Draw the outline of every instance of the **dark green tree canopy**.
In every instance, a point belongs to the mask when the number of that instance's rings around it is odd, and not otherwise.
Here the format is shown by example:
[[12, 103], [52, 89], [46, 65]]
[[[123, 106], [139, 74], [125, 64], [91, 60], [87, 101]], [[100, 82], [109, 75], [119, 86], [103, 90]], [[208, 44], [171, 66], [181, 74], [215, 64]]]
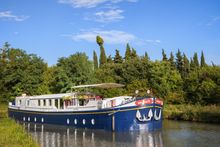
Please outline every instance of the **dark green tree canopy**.
[[104, 47], [102, 45], [100, 48], [100, 62], [99, 60], [100, 66], [104, 65], [107, 61], [107, 59]]
[[129, 44], [128, 44], [123, 58], [117, 49], [113, 59], [110, 54], [107, 59], [103, 45], [104, 41], [101, 37], [97, 37], [97, 42], [100, 47], [100, 68], [98, 68], [98, 61], [96, 51], [93, 52], [93, 61], [90, 61], [85, 53], [77, 53], [73, 54], [68, 57], [61, 57], [55, 66], [48, 67], [44, 60], [36, 55], [32, 54], [27, 54], [24, 50], [13, 48], [6, 42], [1, 49], [0, 54], [0, 102], [7, 102], [19, 95], [25, 93], [29, 95], [33, 95], [51, 93], [62, 93], [70, 91], [71, 87], [75, 85], [108, 82], [114, 82], [127, 85], [123, 89], [107, 90], [96, 90], [97, 93], [108, 97], [120, 95], [133, 95], [136, 89], [140, 89], [140, 96], [146, 96], [146, 90], [150, 88], [153, 90], [153, 95], [160, 97], [167, 103], [178, 104], [184, 103], [215, 104], [220, 105], [220, 68], [217, 64], [210, 65], [206, 64], [203, 52], [202, 51], [200, 67], [199, 64], [197, 53], [189, 60], [185, 53], [181, 53], [179, 49], [176, 55], [176, 59], [171, 51], [169, 60], [162, 49], [163, 58], [164, 57], [162, 61], [151, 61], [147, 53], [142, 56], [138, 56], [134, 47], [131, 51]]
[[193, 61], [195, 65], [196, 69], [197, 68], [199, 67], [198, 54], [197, 53], [194, 53], [193, 57]]
[[94, 69], [97, 69], [98, 67], [98, 59], [97, 55], [95, 51], [93, 51], [93, 57]]
[[172, 68], [174, 69], [175, 68], [175, 64], [174, 57], [173, 53], [171, 51], [169, 61]]
[[114, 59], [114, 63], [122, 63], [123, 61], [123, 59], [119, 52], [120, 51], [116, 49], [116, 53]]
[[82, 84], [86, 84], [91, 82], [93, 78], [92, 79], [93, 73], [93, 66], [92, 62], [88, 60], [88, 58], [85, 53], [77, 53], [72, 55], [67, 58], [60, 58], [58, 61], [57, 66], [63, 69], [64, 75], [66, 74], [70, 81], [69, 82], [74, 84], [77, 85]]
[[131, 57], [131, 49], [129, 44], [127, 42], [125, 55], [125, 60], [129, 60]]
[[201, 60], [200, 64], [201, 62], [201, 67], [204, 67], [208, 65], [206, 64], [204, 54], [202, 50], [201, 55]]
[[162, 51], [162, 60], [164, 61], [168, 61], [166, 53], [165, 52], [163, 48]]

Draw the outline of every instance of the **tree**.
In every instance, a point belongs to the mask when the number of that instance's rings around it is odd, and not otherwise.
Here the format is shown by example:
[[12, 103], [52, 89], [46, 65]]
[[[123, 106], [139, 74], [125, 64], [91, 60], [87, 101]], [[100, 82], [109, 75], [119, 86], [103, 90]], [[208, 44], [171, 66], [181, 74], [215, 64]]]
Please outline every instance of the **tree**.
[[96, 36], [96, 41], [99, 46], [103, 46], [104, 42], [104, 41], [100, 36]]
[[107, 62], [107, 60], [105, 52], [104, 47], [101, 46], [100, 49], [100, 62], [99, 60], [100, 66], [101, 66]]
[[93, 57], [94, 69], [97, 69], [98, 67], [98, 60], [97, 55], [95, 51], [93, 51]]
[[8, 53], [6, 57], [5, 55], [5, 61], [4, 70], [1, 70], [0, 75], [0, 100], [4, 102], [10, 101], [10, 100], [15, 98], [15, 96], [19, 96], [23, 93], [25, 93], [29, 95], [33, 95], [45, 93], [49, 92], [47, 91], [43, 91], [46, 90], [41, 88], [43, 83], [43, 74], [46, 70], [47, 68], [47, 64], [39, 57], [33, 54], [28, 54], [24, 51], [20, 49], [8, 48]]
[[149, 62], [150, 58], [147, 52], [146, 51], [144, 56]]
[[138, 57], [138, 56], [135, 49], [133, 48], [132, 47], [131, 54], [131, 58], [133, 59]]
[[190, 64], [188, 59], [186, 55], [185, 54], [184, 52], [183, 57], [183, 70], [181, 74], [184, 79], [188, 74], [190, 69]]
[[93, 71], [93, 66], [92, 62], [88, 60], [88, 58], [85, 53], [79, 53], [79, 52], [72, 55], [71, 55], [67, 58], [60, 58], [58, 61], [57, 65], [63, 73], [63, 75], [61, 76], [68, 77], [69, 83], [71, 83], [68, 85], [69, 84], [64, 85], [67, 86], [66, 88], [64, 87], [67, 91], [70, 90], [70, 86], [71, 88], [70, 84], [73, 86], [73, 85], [77, 85], [84, 84], [92, 83], [93, 78], [93, 74], [94, 70]]
[[114, 59], [114, 63], [122, 63], [123, 61], [122, 57], [119, 52], [120, 51], [116, 49], [116, 53]]
[[206, 64], [204, 54], [202, 50], [201, 56], [201, 60], [200, 64], [201, 62], [201, 67], [204, 67], [208, 65]]
[[196, 68], [200, 67], [199, 66], [198, 56], [197, 53], [194, 53], [193, 60], [194, 63]]
[[183, 58], [181, 53], [179, 49], [178, 48], [178, 52], [176, 54], [176, 67], [179, 72], [182, 73], [183, 67]]
[[126, 48], [125, 57], [125, 61], [129, 60], [131, 57], [131, 49], [129, 44], [127, 42]]
[[177, 103], [182, 103], [184, 100], [183, 92], [182, 90], [182, 86], [183, 82], [180, 73], [176, 70], [171, 68], [170, 64], [171, 63], [162, 61], [162, 62], [157, 61], [153, 63], [151, 63], [151, 66], [149, 75], [149, 84], [151, 87], [153, 91], [154, 95], [163, 98], [166, 102]]
[[163, 61], [167, 61], [168, 60], [165, 52], [163, 48], [162, 51], [162, 56], [163, 58], [162, 59]]
[[0, 55], [1, 63], [4, 64], [5, 63], [9, 54], [10, 46], [11, 45], [7, 42], [6, 41], [3, 47], [3, 48], [0, 49], [1, 53], [0, 51]]
[[206, 104], [219, 104], [220, 102], [220, 85], [219, 87], [220, 81], [219, 82], [220, 76], [220, 67], [218, 66], [215, 67], [207, 66], [206, 67], [195, 70], [191, 72], [186, 80], [185, 85], [187, 85], [185, 89], [187, 95], [186, 96], [188, 102], [195, 104], [195, 103]]
[[175, 67], [175, 63], [173, 53], [171, 51], [169, 61], [172, 68], [173, 70]]
[[113, 63], [113, 61], [111, 55], [109, 55], [107, 59], [107, 63]]
[[104, 42], [102, 38], [99, 36], [97, 36], [96, 39], [97, 44], [100, 46], [100, 63], [99, 61], [100, 65], [100, 66], [106, 63], [107, 61], [105, 50], [103, 46]]

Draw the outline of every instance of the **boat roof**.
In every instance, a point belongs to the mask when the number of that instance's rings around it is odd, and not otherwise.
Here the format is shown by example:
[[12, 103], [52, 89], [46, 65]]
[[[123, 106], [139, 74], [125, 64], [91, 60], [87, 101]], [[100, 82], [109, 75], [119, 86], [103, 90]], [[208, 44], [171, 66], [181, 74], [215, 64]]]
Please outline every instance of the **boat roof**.
[[86, 85], [81, 85], [70, 87], [74, 89], [79, 88], [95, 87], [102, 88], [113, 88], [124, 87], [124, 85], [123, 84], [113, 83], [102, 83], [98, 84], [94, 84]]
[[58, 94], [47, 94], [43, 95], [29, 96], [20, 96], [15, 98], [22, 98], [37, 99], [42, 99], [57, 98], [61, 98], [69, 96], [71, 96], [75, 93], [62, 93]]

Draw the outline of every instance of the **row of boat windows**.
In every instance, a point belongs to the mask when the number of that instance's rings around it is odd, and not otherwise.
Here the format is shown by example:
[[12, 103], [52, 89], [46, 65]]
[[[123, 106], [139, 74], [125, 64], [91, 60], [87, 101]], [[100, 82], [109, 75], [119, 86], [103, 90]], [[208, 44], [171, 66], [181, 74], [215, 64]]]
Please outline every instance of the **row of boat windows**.
[[[74, 105], [78, 104], [79, 106], [83, 106], [87, 104], [89, 100], [87, 99], [82, 99], [78, 100], [74, 99], [70, 100], [56, 99], [45, 99], [41, 100], [37, 100], [37, 106], [53, 106], [57, 107], [60, 106], [62, 108], [65, 103], [65, 106]], [[26, 106], [30, 106], [31, 105], [30, 101], [32, 100], [27, 100], [26, 102]], [[22, 104], [22, 100], [19, 100], [18, 103], [18, 105], [21, 105]], [[90, 99], [90, 101], [94, 101], [96, 99]]]
[[[95, 119], [91, 119], [90, 122], [93, 126], [95, 123]], [[78, 124], [78, 120], [76, 119], [73, 120], [73, 121], [76, 126]], [[86, 120], [84, 118], [82, 121], [83, 126], [84, 125], [86, 124]], [[70, 119], [67, 119], [66, 122], [68, 124], [70, 124]], [[44, 122], [44, 118], [42, 116], [41, 120], [42, 124]], [[35, 116], [34, 121], [35, 122], [37, 122], [37, 118]], [[26, 117], [23, 117], [23, 121], [26, 121]], [[27, 121], [30, 121], [30, 117], [27, 117]]]

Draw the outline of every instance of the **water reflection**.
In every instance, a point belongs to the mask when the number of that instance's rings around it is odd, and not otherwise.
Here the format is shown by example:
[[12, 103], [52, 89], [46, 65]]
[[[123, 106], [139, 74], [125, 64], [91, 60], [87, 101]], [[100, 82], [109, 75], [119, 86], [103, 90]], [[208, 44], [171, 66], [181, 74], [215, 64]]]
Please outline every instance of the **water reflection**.
[[131, 146], [135, 146], [139, 147], [143, 146], [154, 147], [163, 147], [163, 144], [162, 135], [161, 131], [155, 132], [114, 132], [110, 132], [102, 130], [79, 129], [77, 128], [61, 126], [41, 124], [27, 123], [23, 123], [23, 125], [30, 134], [44, 147], [67, 147], [71, 146], [76, 147], [83, 146], [88, 147], [86, 146], [93, 147], [102, 146], [106, 147], [127, 146], [127, 147]]

